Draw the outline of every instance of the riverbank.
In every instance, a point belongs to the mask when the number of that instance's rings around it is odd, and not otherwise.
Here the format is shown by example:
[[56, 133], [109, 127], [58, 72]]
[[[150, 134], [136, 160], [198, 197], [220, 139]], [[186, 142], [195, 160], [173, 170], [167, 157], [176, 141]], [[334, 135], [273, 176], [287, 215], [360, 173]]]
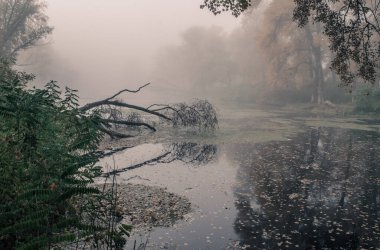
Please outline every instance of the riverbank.
[[[144, 231], [148, 231], [155, 227], [168, 227], [173, 226], [178, 220], [189, 220], [190, 216], [189, 215], [192, 211], [192, 206], [189, 200], [182, 196], [169, 192], [164, 188], [139, 184], [134, 184], [128, 183], [126, 184], [117, 184], [116, 188], [117, 194], [116, 212], [121, 218], [121, 223], [131, 225], [133, 226], [132, 235]], [[106, 189], [111, 187], [111, 184], [107, 184]]]

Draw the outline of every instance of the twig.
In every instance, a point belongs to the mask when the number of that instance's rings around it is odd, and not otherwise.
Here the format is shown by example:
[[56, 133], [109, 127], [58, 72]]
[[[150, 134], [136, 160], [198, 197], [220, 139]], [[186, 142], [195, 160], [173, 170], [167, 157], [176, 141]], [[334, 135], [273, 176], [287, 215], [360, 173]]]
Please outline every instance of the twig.
[[151, 84], [149, 83], [148, 83], [144, 85], [139, 87], [137, 90], [132, 90], [124, 89], [120, 91], [112, 96], [104, 100], [110, 100], [116, 97], [124, 92], [136, 93], [138, 92], [145, 87]]

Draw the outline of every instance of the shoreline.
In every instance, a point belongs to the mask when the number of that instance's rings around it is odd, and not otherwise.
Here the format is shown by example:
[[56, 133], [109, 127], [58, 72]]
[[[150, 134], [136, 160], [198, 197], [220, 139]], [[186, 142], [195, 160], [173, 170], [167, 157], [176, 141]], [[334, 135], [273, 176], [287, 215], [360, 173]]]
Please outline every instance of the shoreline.
[[[134, 184], [130, 183], [124, 184], [117, 183], [117, 198], [116, 211], [122, 218], [120, 223], [131, 225], [133, 226], [131, 237], [132, 236], [142, 231], [149, 231], [156, 227], [171, 227], [178, 222], [182, 220], [186, 220], [186, 216], [193, 211], [192, 205], [188, 198], [168, 191], [164, 188], [140, 184]], [[106, 190], [112, 185], [110, 184], [106, 184]], [[98, 188], [104, 184], [97, 184]]]

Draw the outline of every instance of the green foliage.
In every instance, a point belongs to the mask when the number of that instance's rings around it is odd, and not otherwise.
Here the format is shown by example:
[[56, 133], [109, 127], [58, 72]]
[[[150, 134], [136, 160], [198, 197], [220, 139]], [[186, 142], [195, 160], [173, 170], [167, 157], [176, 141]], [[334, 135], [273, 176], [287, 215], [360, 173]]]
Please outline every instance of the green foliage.
[[1, 199], [0, 210], [0, 249], [34, 249], [59, 248], [71, 242], [92, 239], [96, 236], [101, 239], [114, 232], [107, 227], [107, 214], [104, 208], [105, 204], [109, 204], [114, 198], [89, 185], [101, 174], [101, 168], [95, 165], [98, 160], [95, 151], [102, 137], [100, 130], [100, 117], [98, 113], [85, 114], [78, 110], [78, 98], [76, 91], [66, 88], [63, 94], [55, 82], [50, 82], [42, 89], [27, 89], [25, 85], [33, 76], [11, 70], [10, 63], [2, 62], [0, 66], [0, 195]]
[[361, 113], [375, 113], [380, 114], [380, 88], [366, 87], [362, 87], [356, 91], [355, 97], [355, 101], [354, 112]]

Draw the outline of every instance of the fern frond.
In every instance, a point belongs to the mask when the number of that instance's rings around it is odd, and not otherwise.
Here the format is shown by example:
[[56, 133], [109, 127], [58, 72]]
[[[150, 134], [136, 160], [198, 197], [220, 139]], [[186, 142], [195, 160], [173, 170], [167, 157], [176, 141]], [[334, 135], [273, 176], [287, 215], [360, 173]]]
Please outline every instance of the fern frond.
[[5, 221], [14, 219], [21, 210], [22, 209], [16, 209], [6, 212], [1, 212], [0, 215], [0, 223], [3, 227], [4, 225]]
[[18, 200], [29, 199], [47, 200], [51, 199], [54, 195], [54, 191], [53, 191], [49, 189], [31, 189], [33, 190], [29, 190], [22, 194], [18, 197]]
[[57, 244], [58, 243], [67, 242], [71, 242], [75, 241], [76, 237], [75, 234], [70, 234], [70, 233], [68, 234], [58, 235], [53, 237], [52, 240], [52, 242]]
[[23, 218], [24, 221], [35, 219], [33, 220], [41, 220], [45, 218], [46, 219], [48, 215], [52, 212], [50, 209], [42, 209], [44, 210], [40, 210], [33, 212], [29, 213], [24, 217]]
[[99, 194], [100, 192], [100, 190], [96, 188], [90, 187], [76, 187], [74, 188], [70, 188], [65, 191], [60, 197], [59, 195], [59, 200], [65, 200], [70, 198], [75, 195], [93, 194]]
[[25, 242], [21, 242], [16, 248], [16, 250], [29, 250], [42, 249], [46, 249], [49, 243], [49, 238], [46, 236], [38, 236], [40, 237], [36, 237], [29, 241]]
[[33, 219], [20, 221], [11, 226], [5, 228], [1, 231], [0, 232], [1, 235], [5, 234], [25, 232], [26, 231], [33, 231], [31, 230], [41, 231], [41, 229], [45, 223], [46, 218], [36, 218], [38, 219]]
[[74, 185], [85, 186], [86, 186], [86, 185], [91, 183], [94, 181], [90, 180], [77, 179], [73, 178], [67, 178], [62, 181], [66, 184]]
[[76, 217], [72, 217], [74, 218], [68, 218], [62, 219], [57, 223], [54, 224], [53, 227], [56, 232], [57, 230], [60, 229], [71, 227], [77, 227], [80, 223]]

